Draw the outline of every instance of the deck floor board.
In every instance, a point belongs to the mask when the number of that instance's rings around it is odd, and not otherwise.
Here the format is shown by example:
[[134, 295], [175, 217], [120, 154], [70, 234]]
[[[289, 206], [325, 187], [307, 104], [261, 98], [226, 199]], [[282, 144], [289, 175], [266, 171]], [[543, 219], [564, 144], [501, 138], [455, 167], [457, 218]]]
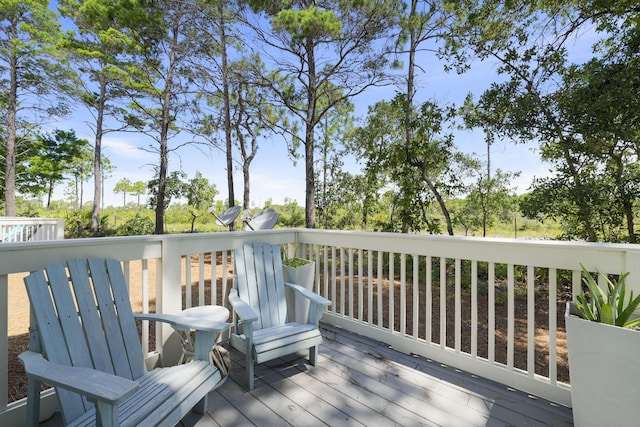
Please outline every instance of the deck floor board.
[[[255, 366], [256, 381], [254, 391], [248, 392], [245, 387], [244, 356], [235, 350], [230, 349], [232, 364], [229, 378], [217, 389], [210, 393], [205, 416], [189, 413], [179, 425], [186, 427], [287, 426], [378, 426], [553, 426], [564, 427], [573, 425], [571, 410], [494, 382], [425, 358], [399, 353], [387, 345], [328, 325], [322, 325], [324, 341], [321, 345], [318, 366], [309, 366], [306, 354], [291, 355]], [[43, 424], [49, 427], [60, 425], [58, 416], [58, 424], [53, 420]]]
[[309, 365], [305, 354], [291, 355], [256, 366], [256, 388], [251, 392], [246, 391], [244, 384], [244, 357], [237, 351], [231, 349], [232, 365], [230, 378], [217, 390], [210, 395], [208, 415], [198, 419], [186, 417], [183, 421], [184, 426], [286, 425], [301, 426], [329, 425], [444, 426], [573, 426], [571, 410], [531, 396], [503, 385], [423, 358], [400, 353], [384, 344], [325, 324], [322, 329], [324, 340], [321, 346], [318, 366]]

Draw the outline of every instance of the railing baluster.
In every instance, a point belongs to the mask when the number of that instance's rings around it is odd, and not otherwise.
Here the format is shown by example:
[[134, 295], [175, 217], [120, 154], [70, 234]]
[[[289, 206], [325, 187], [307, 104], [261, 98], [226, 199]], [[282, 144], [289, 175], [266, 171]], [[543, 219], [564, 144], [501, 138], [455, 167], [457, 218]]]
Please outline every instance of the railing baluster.
[[455, 304], [454, 314], [455, 312], [455, 336], [454, 334], [455, 342], [455, 350], [458, 354], [461, 350], [462, 323], [461, 308], [461, 261], [458, 257], [455, 260]]
[[322, 295], [329, 299], [330, 299], [329, 288], [329, 281], [328, 258], [328, 249], [327, 245], [322, 246], [323, 266], [323, 291]]
[[555, 385], [557, 381], [557, 300], [557, 269], [550, 269], [549, 274], [549, 352], [549, 379], [551, 383]]
[[354, 309], [354, 298], [355, 300], [354, 286], [353, 251], [351, 248], [347, 248], [348, 254], [347, 256], [348, 260], [348, 297], [347, 295], [348, 301], [348, 312], [350, 317], [355, 319], [356, 315]]
[[377, 264], [377, 313], [378, 327], [383, 328], [383, 304], [384, 300], [383, 295], [383, 284], [384, 280], [383, 269], [383, 257], [384, 255], [382, 251], [378, 251]]
[[373, 275], [373, 251], [369, 250], [367, 252], [367, 268], [368, 266], [367, 275], [367, 292], [368, 302], [367, 307], [368, 311], [367, 316], [367, 323], [373, 324], [373, 288], [374, 284]]
[[362, 249], [358, 249], [358, 320], [363, 321], [364, 299], [363, 288], [364, 290], [363, 277], [363, 253]]
[[507, 366], [509, 370], [512, 370], [514, 366], [514, 359], [515, 341], [514, 337], [515, 325], [515, 303], [514, 280], [514, 264], [508, 264], [507, 269], [507, 299], [508, 297], [507, 306]]
[[388, 296], [389, 326], [389, 330], [394, 333], [395, 329], [395, 266], [395, 255], [393, 252], [389, 252], [389, 281], [388, 290], [389, 298]]
[[[199, 253], [199, 264], [198, 262], [199, 270], [198, 276], [199, 278], [199, 306], [205, 305], [205, 286], [204, 263], [204, 253]], [[212, 286], [213, 288], [213, 283]]]
[[535, 281], [534, 266], [528, 266], [527, 269], [527, 371], [529, 377], [533, 378], [535, 374], [535, 354], [536, 350], [535, 331]]
[[489, 262], [488, 265], [488, 360], [491, 364], [495, 362], [495, 262]]
[[440, 256], [440, 346], [443, 350], [446, 346], [447, 326], [447, 310], [446, 308], [447, 304], [446, 297], [447, 299], [446, 288], [447, 286], [446, 281], [447, 277], [446, 272], [446, 258]]
[[420, 303], [419, 280], [419, 255], [412, 255], [413, 263], [413, 271], [412, 275], [413, 291], [413, 335], [414, 339], [418, 339], [419, 335], [419, 309]]
[[[141, 282], [141, 290], [142, 306], [141, 313], [149, 313], [149, 281], [148, 260], [144, 259], [140, 262], [142, 263], [141, 270], [142, 275]], [[143, 320], [141, 324], [142, 335], [141, 338], [141, 343], [143, 351], [143, 355], [149, 352], [149, 320]]]
[[433, 302], [433, 286], [432, 263], [432, 257], [427, 255], [426, 260], [426, 270], [425, 274], [426, 288], [425, 317], [425, 339], [430, 346], [432, 343]]
[[406, 254], [402, 253], [400, 257], [400, 314], [400, 332], [403, 336], [406, 335], [406, 319], [407, 315], [406, 286]]
[[345, 293], [346, 292], [345, 287], [345, 264], [344, 260], [345, 256], [345, 251], [344, 247], [340, 247], [340, 296], [341, 300], [340, 309], [340, 314], [344, 316], [345, 312], [346, 303], [345, 299], [348, 298]]
[[477, 358], [478, 340], [478, 262], [474, 259], [471, 263], [471, 344], [471, 355], [474, 359]]
[[573, 270], [572, 273], [572, 301], [576, 301], [575, 300], [576, 295], [580, 295], [582, 291], [582, 272], [577, 270]]
[[320, 245], [314, 245], [314, 255], [312, 259], [315, 261], [315, 267], [314, 265], [315, 271], [314, 276], [313, 291], [321, 295], [320, 269], [321, 249]]
[[338, 310], [336, 294], [337, 283], [336, 277], [337, 277], [336, 254], [336, 250], [335, 246], [331, 246], [331, 257], [332, 269], [331, 267], [332, 275], [332, 294], [331, 299], [333, 302], [331, 309], [334, 312], [339, 312]]
[[191, 262], [190, 255], [186, 254], [183, 258], [184, 259], [185, 277], [185, 302], [186, 308], [192, 307], [192, 303], [191, 290], [192, 289], [191, 282]]

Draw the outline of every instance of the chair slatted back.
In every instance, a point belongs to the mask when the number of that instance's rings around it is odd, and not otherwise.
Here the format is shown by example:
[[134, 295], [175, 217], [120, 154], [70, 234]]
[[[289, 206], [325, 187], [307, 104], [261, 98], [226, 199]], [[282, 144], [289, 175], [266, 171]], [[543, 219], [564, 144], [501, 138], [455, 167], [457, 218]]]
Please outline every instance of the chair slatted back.
[[287, 312], [280, 246], [259, 242], [253, 242], [244, 244], [235, 250], [234, 259], [235, 265], [234, 270], [236, 274], [236, 286], [240, 298], [247, 302], [258, 315], [259, 319], [254, 324], [255, 330], [284, 325], [287, 317]]
[[[124, 276], [119, 262], [115, 260], [93, 259], [78, 259], [51, 265], [28, 276], [24, 279], [36, 323], [36, 328], [43, 352], [50, 362], [71, 366], [92, 368], [133, 380], [143, 375], [146, 370]], [[92, 406], [77, 394], [58, 389], [59, 400], [66, 418], [73, 420]]]

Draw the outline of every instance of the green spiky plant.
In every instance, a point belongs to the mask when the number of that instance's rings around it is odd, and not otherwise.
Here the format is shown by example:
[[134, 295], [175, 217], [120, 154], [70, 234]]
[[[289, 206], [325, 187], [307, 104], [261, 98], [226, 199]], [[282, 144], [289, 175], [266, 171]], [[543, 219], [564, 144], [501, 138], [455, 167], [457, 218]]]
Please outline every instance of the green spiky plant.
[[640, 295], [634, 298], [631, 290], [628, 302], [625, 302], [626, 292], [626, 279], [629, 274], [628, 272], [621, 274], [618, 280], [611, 280], [604, 274], [597, 271], [598, 275], [602, 276], [606, 280], [607, 290], [602, 290], [598, 285], [592, 274], [587, 271], [582, 264], [583, 280], [588, 289], [588, 294], [583, 290], [582, 294], [576, 296], [576, 300], [575, 307], [583, 318], [589, 320], [611, 325], [634, 329], [640, 325], [640, 318], [629, 319], [640, 303]]

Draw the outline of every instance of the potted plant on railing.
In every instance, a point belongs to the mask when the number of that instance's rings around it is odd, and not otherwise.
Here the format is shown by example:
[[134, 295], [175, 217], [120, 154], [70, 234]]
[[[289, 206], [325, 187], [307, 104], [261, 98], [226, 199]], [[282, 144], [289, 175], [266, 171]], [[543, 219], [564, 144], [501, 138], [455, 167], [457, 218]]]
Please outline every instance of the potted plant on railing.
[[640, 419], [640, 406], [638, 399], [640, 388], [640, 333], [637, 329], [640, 324], [640, 318], [634, 318], [634, 313], [640, 302], [640, 296], [634, 298], [632, 291], [627, 301], [626, 286], [627, 273], [621, 274], [618, 279], [611, 279], [602, 273], [597, 274], [603, 279], [606, 289], [601, 289], [592, 275], [583, 267], [583, 280], [586, 286], [581, 295], [575, 296], [576, 303], [568, 302], [565, 316], [574, 422], [575, 426], [636, 425]]
[[[314, 280], [315, 276], [315, 262], [310, 260], [303, 259], [295, 257], [291, 258], [286, 257], [283, 261], [283, 274], [285, 282], [296, 284], [302, 286], [308, 290], [313, 291]], [[308, 299], [296, 295], [294, 305], [294, 320], [299, 323], [306, 323], [310, 304]]]

